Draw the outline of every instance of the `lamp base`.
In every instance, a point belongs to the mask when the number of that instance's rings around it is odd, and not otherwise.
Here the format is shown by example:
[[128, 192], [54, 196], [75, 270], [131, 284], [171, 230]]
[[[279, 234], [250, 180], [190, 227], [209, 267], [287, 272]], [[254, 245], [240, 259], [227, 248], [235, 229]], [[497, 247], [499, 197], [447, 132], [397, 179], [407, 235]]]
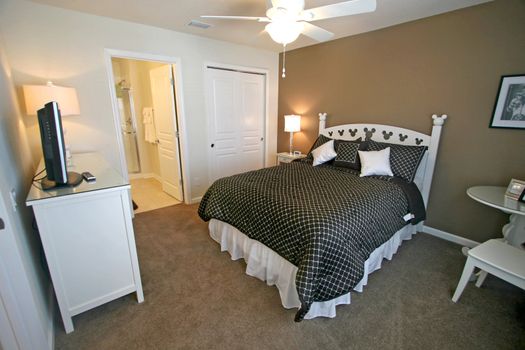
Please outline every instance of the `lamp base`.
[[289, 154], [292, 155], [293, 155], [293, 132], [290, 132], [289, 150]]

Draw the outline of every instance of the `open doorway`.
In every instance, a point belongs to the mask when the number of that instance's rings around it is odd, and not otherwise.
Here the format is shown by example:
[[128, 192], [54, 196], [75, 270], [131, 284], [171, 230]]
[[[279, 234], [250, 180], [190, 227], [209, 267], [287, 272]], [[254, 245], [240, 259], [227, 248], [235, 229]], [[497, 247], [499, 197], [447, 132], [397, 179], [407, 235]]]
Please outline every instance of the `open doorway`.
[[111, 57], [114, 86], [114, 103], [118, 108], [119, 129], [121, 140], [121, 156], [125, 161], [126, 170], [131, 186], [131, 191], [135, 213], [147, 211], [181, 203], [184, 199], [178, 121], [175, 75], [176, 66], [170, 63], [117, 57]]

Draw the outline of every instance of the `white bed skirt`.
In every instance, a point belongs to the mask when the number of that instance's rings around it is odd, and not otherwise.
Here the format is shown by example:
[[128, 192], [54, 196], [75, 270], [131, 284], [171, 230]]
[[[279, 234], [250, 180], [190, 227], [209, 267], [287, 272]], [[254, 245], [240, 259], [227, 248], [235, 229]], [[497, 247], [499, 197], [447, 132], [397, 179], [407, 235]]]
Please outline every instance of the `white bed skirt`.
[[[221, 245], [221, 251], [229, 251], [232, 260], [244, 259], [247, 265], [246, 274], [256, 277], [270, 285], [275, 285], [279, 291], [283, 308], [300, 308], [301, 304], [296, 290], [295, 281], [297, 267], [260, 242], [251, 239], [234, 227], [224, 222], [211, 218], [209, 225], [210, 236]], [[369, 258], [365, 261], [364, 278], [355, 286], [354, 291], [362, 292], [363, 288], [367, 283], [369, 274], [380, 268], [383, 258], [390, 260], [397, 251], [403, 240], [409, 240], [416, 231], [416, 226], [407, 225], [396, 233], [385, 243], [373, 251]], [[318, 317], [328, 317], [332, 318], [336, 316], [336, 306], [342, 304], [351, 304], [350, 292], [334, 299], [323, 302], [314, 302], [304, 319], [310, 319]]]

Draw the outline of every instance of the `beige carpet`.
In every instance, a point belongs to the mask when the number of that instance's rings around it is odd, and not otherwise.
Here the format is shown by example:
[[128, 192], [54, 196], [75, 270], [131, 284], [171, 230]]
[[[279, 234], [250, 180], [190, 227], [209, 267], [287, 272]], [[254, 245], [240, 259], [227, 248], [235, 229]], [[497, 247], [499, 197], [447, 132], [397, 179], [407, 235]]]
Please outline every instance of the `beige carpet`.
[[450, 299], [461, 273], [465, 259], [458, 246], [424, 234], [417, 234], [413, 240], [405, 242], [391, 262], [385, 261], [382, 269], [372, 274], [363, 293], [353, 293], [352, 304], [337, 307], [337, 318], [308, 320], [300, 323], [293, 323], [295, 311], [282, 308], [277, 289], [246, 275], [244, 260], [232, 261], [208, 235], [207, 226], [196, 214], [197, 207], [182, 204], [136, 215], [134, 222], [145, 300], [144, 304], [137, 304], [133, 294], [74, 317], [75, 332], [66, 336], [61, 324], [57, 327], [56, 346], [60, 349], [525, 349], [525, 331], [519, 317], [518, 305], [525, 303], [525, 292], [490, 275], [480, 290], [469, 284], [458, 304], [452, 303]]

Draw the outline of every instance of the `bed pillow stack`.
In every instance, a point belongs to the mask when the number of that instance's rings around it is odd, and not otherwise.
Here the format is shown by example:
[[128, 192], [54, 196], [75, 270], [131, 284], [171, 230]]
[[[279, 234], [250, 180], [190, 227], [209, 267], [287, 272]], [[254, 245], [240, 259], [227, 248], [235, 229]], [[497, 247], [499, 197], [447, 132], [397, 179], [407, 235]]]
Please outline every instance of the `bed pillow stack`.
[[373, 151], [379, 151], [387, 148], [388, 147], [391, 149], [390, 154], [390, 165], [394, 176], [400, 177], [408, 182], [412, 182], [416, 174], [419, 164], [421, 161], [427, 148], [426, 146], [412, 146], [377, 142], [370, 140], [368, 143], [368, 150]]
[[334, 166], [345, 167], [356, 170], [361, 170], [361, 164], [359, 155], [358, 151], [365, 151], [367, 148], [367, 142], [361, 142], [361, 138], [354, 141], [348, 141], [336, 140], [336, 148], [337, 156], [335, 157]]
[[328, 137], [321, 134], [318, 137], [312, 146], [306, 157], [308, 159], [313, 159], [313, 156], [312, 151], [316, 149], [320, 146], [327, 142], [334, 140]]
[[359, 176], [386, 175], [399, 177], [411, 183], [414, 179], [419, 165], [424, 155], [427, 148], [426, 146], [412, 146], [378, 142], [370, 140], [361, 142], [361, 138], [354, 141], [335, 140], [320, 134], [308, 154], [307, 158], [313, 160], [314, 166], [334, 160], [333, 165], [362, 171]]
[[313, 161], [312, 165], [315, 166], [325, 163], [332, 160], [333, 159], [337, 156], [337, 154], [334, 149], [334, 140], [331, 140], [327, 142], [316, 148], [311, 152], [313, 157]]
[[390, 160], [390, 146], [384, 149], [379, 151], [358, 151], [360, 159], [362, 164], [360, 172], [360, 177], [370, 176], [375, 175], [381, 175], [392, 176], [394, 175], [391, 169]]

